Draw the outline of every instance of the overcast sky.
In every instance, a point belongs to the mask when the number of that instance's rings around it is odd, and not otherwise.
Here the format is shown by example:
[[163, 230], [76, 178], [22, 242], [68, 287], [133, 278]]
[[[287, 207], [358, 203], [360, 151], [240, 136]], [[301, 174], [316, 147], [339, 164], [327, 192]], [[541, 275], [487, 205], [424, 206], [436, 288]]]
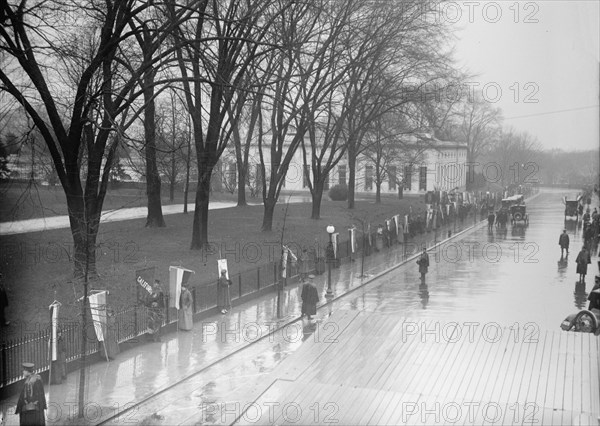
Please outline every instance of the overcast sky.
[[441, 12], [441, 18], [453, 23], [456, 29], [456, 57], [459, 64], [479, 76], [472, 80], [481, 84], [475, 90], [482, 91], [485, 84], [487, 100], [502, 108], [505, 117], [504, 125], [527, 131], [537, 137], [544, 148], [563, 148], [569, 150], [599, 149], [599, 110], [600, 10], [598, 0], [553, 1], [499, 1], [495, 2], [461, 1], [446, 6]]

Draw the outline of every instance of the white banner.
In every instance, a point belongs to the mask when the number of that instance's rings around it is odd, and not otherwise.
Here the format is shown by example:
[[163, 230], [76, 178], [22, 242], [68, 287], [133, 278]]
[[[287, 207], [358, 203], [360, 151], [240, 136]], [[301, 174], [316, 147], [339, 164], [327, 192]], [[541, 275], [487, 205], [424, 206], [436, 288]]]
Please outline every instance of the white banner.
[[394, 215], [393, 218], [395, 229], [396, 235], [399, 235], [400, 231], [400, 222], [399, 215]]
[[332, 235], [333, 248], [334, 254], [334, 259], [337, 259], [337, 251], [338, 239], [339, 233], [335, 233], [333, 234]]
[[348, 228], [349, 233], [349, 237], [351, 253], [355, 253], [355, 228], [353, 227], [349, 229]]
[[367, 227], [367, 231], [368, 243], [370, 247], [372, 246], [371, 229], [371, 227], [370, 222]]
[[59, 309], [62, 303], [55, 301], [48, 307], [52, 311], [51, 328], [52, 326], [51, 332], [52, 338], [51, 336], [52, 341], [51, 350], [51, 360], [56, 362], [57, 358], [57, 347], [58, 321]]
[[288, 254], [289, 250], [286, 246], [283, 246], [282, 251], [282, 259], [281, 274], [282, 278], [286, 278]]
[[103, 342], [104, 340], [103, 329], [107, 324], [106, 301], [107, 291], [98, 291], [88, 297], [90, 306], [91, 314], [96, 334], [98, 341]]
[[229, 279], [228, 268], [227, 263], [227, 259], [218, 259], [218, 274], [219, 278], [221, 275], [221, 271], [224, 270], [226, 271], [226, 278]]

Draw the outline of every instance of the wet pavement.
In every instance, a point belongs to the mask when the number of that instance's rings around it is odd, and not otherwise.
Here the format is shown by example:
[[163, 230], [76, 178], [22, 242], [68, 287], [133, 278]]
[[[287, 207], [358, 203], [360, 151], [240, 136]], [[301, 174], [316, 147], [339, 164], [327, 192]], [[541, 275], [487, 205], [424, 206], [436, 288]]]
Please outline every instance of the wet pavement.
[[[581, 229], [570, 229], [571, 253], [567, 261], [560, 261], [559, 234], [563, 227], [562, 191], [540, 193], [528, 206], [530, 226], [488, 231], [487, 225], [481, 224], [473, 231], [444, 242], [430, 253], [431, 266], [425, 283], [421, 283], [414, 259], [360, 288], [360, 261], [336, 269], [333, 279], [336, 295], [351, 289], [357, 289], [320, 308], [317, 324], [333, 312], [352, 311], [376, 312], [419, 321], [441, 320], [445, 321], [485, 323], [495, 322], [504, 327], [516, 326], [524, 334], [534, 335], [543, 330], [557, 331], [562, 320], [583, 305], [597, 269], [597, 257], [593, 256], [587, 279], [587, 289], [577, 286], [574, 260], [581, 245]], [[231, 422], [240, 411], [244, 401], [253, 401], [268, 385], [268, 376], [316, 330], [322, 336], [324, 331], [306, 321], [295, 321], [299, 314], [299, 296], [296, 288], [288, 288], [283, 297], [285, 318], [277, 323], [275, 298], [270, 295], [235, 308], [229, 314], [196, 323], [193, 332], [179, 332], [164, 336], [162, 343], [149, 344], [121, 353], [114, 362], [88, 367], [89, 386], [86, 390], [86, 419], [89, 424], [108, 419], [110, 425], [132, 420], [139, 424], [205, 424], [222, 423], [221, 409], [229, 413], [225, 422]], [[47, 413], [48, 423], [63, 424], [76, 404], [78, 374], [70, 374], [67, 383], [50, 387], [50, 408]], [[377, 274], [398, 264], [403, 256], [397, 252], [369, 257], [365, 269], [370, 274]], [[317, 278], [322, 295], [326, 286], [322, 276]], [[17, 424], [16, 416], [9, 416], [7, 424]], [[4, 400], [4, 409], [15, 402]], [[279, 324], [284, 326], [269, 335]], [[111, 417], [122, 411], [121, 417]]]

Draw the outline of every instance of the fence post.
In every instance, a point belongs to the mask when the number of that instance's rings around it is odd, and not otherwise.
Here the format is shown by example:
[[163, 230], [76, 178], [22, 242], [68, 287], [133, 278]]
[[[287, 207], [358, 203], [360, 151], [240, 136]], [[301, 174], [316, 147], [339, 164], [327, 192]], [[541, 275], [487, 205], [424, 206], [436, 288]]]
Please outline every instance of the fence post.
[[167, 294], [164, 298], [165, 302], [166, 318], [166, 322], [163, 323], [163, 325], [169, 324], [170, 322], [169, 306], [169, 302], [170, 296], [168, 295]]
[[193, 307], [193, 313], [196, 313], [197, 311], [196, 294], [196, 287], [193, 287], [192, 289]]
[[8, 343], [4, 342], [1, 345], [1, 353], [2, 363], [1, 361], [2, 370], [0, 379], [0, 383], [4, 386], [8, 382], [7, 378], [8, 374], [7, 359], [7, 344]]
[[238, 291], [239, 291], [238, 295], [238, 299], [242, 297], [242, 286], [241, 271], [238, 276]]

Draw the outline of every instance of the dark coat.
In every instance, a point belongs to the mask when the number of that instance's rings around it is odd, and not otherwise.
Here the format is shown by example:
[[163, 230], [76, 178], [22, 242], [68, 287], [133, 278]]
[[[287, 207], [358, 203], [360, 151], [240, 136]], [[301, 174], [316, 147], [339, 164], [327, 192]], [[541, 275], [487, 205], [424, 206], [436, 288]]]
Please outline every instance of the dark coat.
[[576, 259], [577, 267], [576, 273], [579, 274], [587, 274], [587, 265], [592, 263], [591, 262], [591, 258], [590, 254], [587, 250], [583, 249], [579, 252], [579, 253]]
[[[45, 417], [44, 412], [47, 408], [43, 385], [41, 377], [36, 374], [32, 374], [26, 378], [17, 403], [15, 414], [20, 414], [20, 425], [45, 425]], [[36, 403], [37, 409], [25, 411], [27, 402], [28, 404], [30, 402]]]
[[428, 272], [429, 262], [429, 257], [427, 253], [422, 253], [420, 259], [416, 262], [419, 266], [419, 271], [422, 275], [423, 274]]
[[302, 306], [301, 310], [302, 314], [311, 315], [316, 315], [316, 306], [319, 301], [319, 297], [317, 289], [315, 285], [311, 283], [305, 283], [302, 288], [301, 296], [302, 300]]
[[562, 233], [559, 238], [559, 244], [562, 248], [566, 248], [568, 249], [570, 241], [568, 234], [564, 233]]
[[219, 309], [227, 309], [231, 308], [230, 288], [232, 281], [222, 276], [218, 279], [217, 288], [217, 305]]

